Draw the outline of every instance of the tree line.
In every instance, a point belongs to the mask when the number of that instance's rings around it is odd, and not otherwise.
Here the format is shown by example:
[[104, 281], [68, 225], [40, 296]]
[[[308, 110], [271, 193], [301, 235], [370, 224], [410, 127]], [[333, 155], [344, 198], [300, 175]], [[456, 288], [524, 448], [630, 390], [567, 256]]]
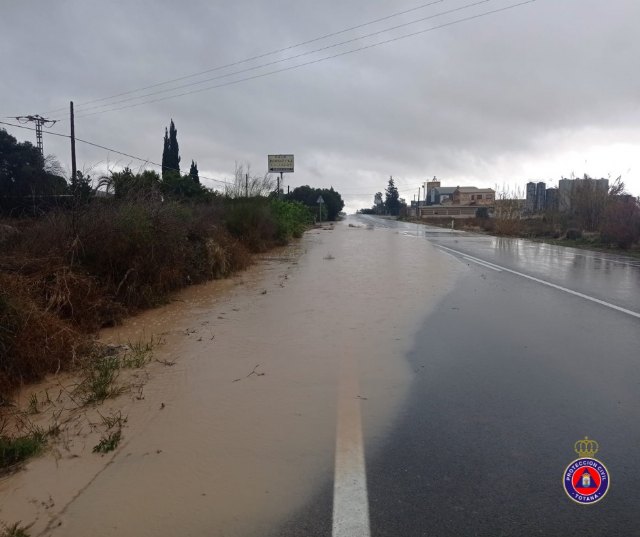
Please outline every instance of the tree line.
[[382, 192], [377, 192], [374, 196], [374, 203], [371, 208], [363, 209], [359, 211], [362, 214], [386, 215], [397, 216], [401, 214], [401, 211], [407, 207], [407, 205], [404, 199], [400, 198], [398, 189], [392, 176], [390, 176], [385, 192], [384, 199]]
[[[201, 184], [197, 162], [192, 159], [188, 173], [182, 174], [178, 131], [172, 119], [164, 134], [161, 167], [160, 173], [153, 170], [134, 171], [128, 166], [120, 170], [112, 170], [100, 177], [94, 182], [89, 174], [78, 171], [76, 176], [66, 181], [62, 167], [54, 156], [44, 158], [38, 149], [29, 142], [20, 142], [5, 130], [0, 128], [0, 211], [9, 214], [20, 214], [45, 210], [54, 207], [68, 207], [79, 202], [87, 202], [98, 194], [122, 200], [146, 196], [197, 201], [208, 201], [221, 196], [228, 198], [267, 196], [303, 204], [320, 220], [336, 220], [344, 207], [341, 195], [332, 188], [313, 188], [307, 185], [295, 188], [291, 193], [276, 192], [274, 182], [269, 174], [257, 175], [251, 173], [250, 165], [236, 165], [234, 181], [226, 185], [223, 194]], [[324, 201], [319, 213], [317, 200], [320, 195]]]

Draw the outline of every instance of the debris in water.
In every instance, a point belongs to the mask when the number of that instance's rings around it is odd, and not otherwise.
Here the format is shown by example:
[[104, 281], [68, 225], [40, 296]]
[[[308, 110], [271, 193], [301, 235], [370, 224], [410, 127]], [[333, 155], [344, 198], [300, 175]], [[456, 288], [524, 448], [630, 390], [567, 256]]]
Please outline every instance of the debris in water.
[[237, 382], [241, 380], [243, 380], [243, 378], [248, 378], [252, 376], [253, 375], [260, 376], [264, 376], [265, 374], [264, 372], [260, 372], [256, 371], [260, 364], [257, 364], [249, 374], [244, 377], [238, 378], [233, 380], [232, 382]]

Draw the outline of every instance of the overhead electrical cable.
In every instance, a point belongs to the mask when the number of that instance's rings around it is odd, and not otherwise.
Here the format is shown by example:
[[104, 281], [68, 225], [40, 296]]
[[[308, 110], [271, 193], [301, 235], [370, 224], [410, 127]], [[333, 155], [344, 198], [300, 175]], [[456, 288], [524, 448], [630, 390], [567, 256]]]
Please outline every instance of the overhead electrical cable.
[[[2, 121], [0, 121], [0, 124], [6, 125], [14, 127], [32, 131], [35, 133], [36, 129], [24, 126], [24, 125], [15, 124]], [[67, 138], [70, 138], [70, 136], [65, 134], [58, 133], [47, 130], [43, 130], [42, 132], [56, 136]]]
[[538, 0], [526, 0], [521, 2], [452, 21], [435, 26], [429, 28], [406, 34], [331, 55], [275, 70], [215, 85], [183, 92], [174, 95], [170, 95], [124, 106], [91, 112], [84, 114], [80, 113], [76, 115], [76, 118], [82, 118], [136, 107], [203, 92], [269, 76], [280, 73], [294, 70], [304, 67], [369, 49], [448, 27], [482, 18], [529, 4], [536, 2]]
[[496, 0], [479, 0], [472, 3], [453, 9], [414, 20], [381, 30], [325, 46], [312, 50], [299, 53], [295, 55], [282, 58], [258, 65], [197, 81], [136, 96], [128, 97], [108, 103], [82, 108], [76, 104], [76, 114], [82, 114], [94, 110], [108, 108], [115, 105], [140, 99], [173, 92], [178, 90], [200, 85], [217, 80], [231, 77], [249, 72], [254, 71], [314, 54], [386, 33], [433, 19], [468, 9], [491, 2]]
[[[381, 22], [429, 7], [448, 0], [434, 0], [434, 1], [388, 15], [380, 18], [316, 37], [299, 43], [256, 55], [245, 59], [214, 67], [198, 72], [157, 83], [105, 97], [77, 103], [77, 107], [104, 101], [142, 91], [185, 80], [220, 70], [239, 65], [297, 48], [306, 45], [326, 39]], [[66, 107], [60, 107], [52, 110], [46, 113], [51, 113], [66, 110]]]

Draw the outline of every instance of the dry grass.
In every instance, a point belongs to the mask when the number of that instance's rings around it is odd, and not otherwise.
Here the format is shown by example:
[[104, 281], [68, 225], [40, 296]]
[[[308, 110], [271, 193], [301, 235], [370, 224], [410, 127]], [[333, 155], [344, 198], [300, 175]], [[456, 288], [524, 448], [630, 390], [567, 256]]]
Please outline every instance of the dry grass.
[[[118, 324], [125, 317], [139, 310], [165, 303], [172, 292], [187, 285], [227, 276], [248, 266], [252, 261], [250, 252], [262, 251], [281, 242], [278, 217], [267, 199], [219, 200], [209, 204], [193, 205], [139, 198], [134, 200], [96, 200], [82, 209], [53, 211], [38, 219], [11, 221], [17, 232], [0, 244], [0, 401], [10, 396], [12, 390], [24, 384], [40, 380], [47, 374], [70, 368], [79, 362], [78, 357], [91, 351], [90, 335], [102, 327]], [[98, 400], [108, 395], [97, 393]]]
[[54, 314], [41, 307], [29, 294], [27, 286], [22, 285], [21, 277], [10, 277], [0, 272], [0, 397], [7, 397], [12, 389], [18, 386], [40, 380], [48, 373], [59, 371], [66, 368], [78, 353], [85, 351], [90, 345], [85, 336]]
[[28, 532], [29, 526], [24, 526], [19, 522], [9, 525], [2, 525], [0, 522], [0, 531], [1, 529], [0, 537], [29, 537], [30, 535]]

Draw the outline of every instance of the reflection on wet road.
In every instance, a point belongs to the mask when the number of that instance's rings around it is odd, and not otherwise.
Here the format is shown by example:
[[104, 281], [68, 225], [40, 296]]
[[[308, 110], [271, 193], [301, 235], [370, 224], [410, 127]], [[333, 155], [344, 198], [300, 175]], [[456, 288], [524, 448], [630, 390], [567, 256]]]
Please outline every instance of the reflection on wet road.
[[[499, 239], [376, 219], [374, 226], [393, 229], [412, 242], [426, 237], [429, 243], [439, 245], [443, 255], [455, 257], [467, 269], [435, 313], [427, 317], [407, 358], [415, 374], [411, 395], [382, 450], [366, 458], [372, 533], [376, 537], [408, 536], [525, 535], [566, 536], [636, 535], [640, 526], [636, 489], [640, 476], [637, 454], [640, 437], [640, 322], [635, 313], [640, 311], [639, 265], [623, 258], [508, 239]], [[600, 441], [599, 457], [611, 473], [611, 491], [597, 506], [583, 507], [568, 499], [562, 487], [563, 470], [575, 457], [574, 442], [586, 436]], [[584, 297], [595, 298], [616, 306], [618, 310]]]
[[618, 255], [557, 246], [521, 239], [498, 237], [462, 232], [425, 225], [402, 222], [361, 215], [359, 218], [378, 227], [394, 229], [409, 236], [422, 237], [434, 243], [455, 251], [535, 277], [636, 312], [640, 314], [640, 261]]

